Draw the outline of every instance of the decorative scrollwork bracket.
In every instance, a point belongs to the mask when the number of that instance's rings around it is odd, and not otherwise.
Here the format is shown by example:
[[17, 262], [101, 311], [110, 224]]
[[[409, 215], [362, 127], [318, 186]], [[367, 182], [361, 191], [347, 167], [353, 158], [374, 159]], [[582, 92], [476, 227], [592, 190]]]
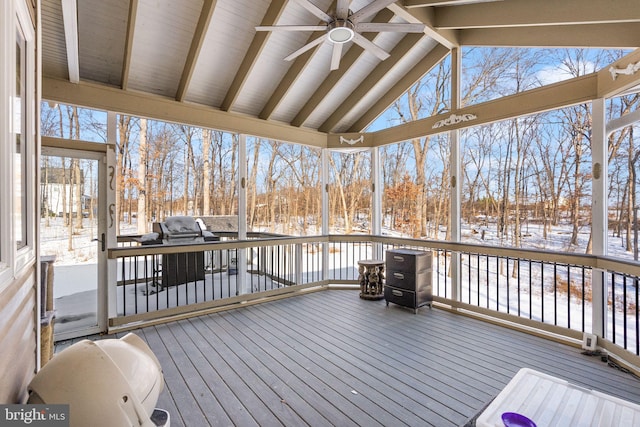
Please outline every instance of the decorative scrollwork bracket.
[[468, 113], [460, 115], [452, 114], [447, 118], [439, 121], [435, 123], [432, 127], [434, 129], [440, 128], [446, 126], [450, 126], [462, 122], [470, 121], [478, 118], [476, 115]]
[[340, 136], [340, 143], [342, 144], [344, 143], [350, 145], [354, 145], [358, 143], [364, 143], [364, 135], [361, 135], [359, 138], [355, 139], [348, 139], [342, 136]]
[[614, 79], [614, 82], [619, 74], [628, 75], [632, 75], [636, 73], [638, 71], [640, 71], [640, 62], [638, 62], [634, 64], [632, 63], [628, 64], [627, 67], [620, 69], [622, 68], [618, 68], [611, 66], [609, 69], [609, 73], [610, 71], [613, 81]]

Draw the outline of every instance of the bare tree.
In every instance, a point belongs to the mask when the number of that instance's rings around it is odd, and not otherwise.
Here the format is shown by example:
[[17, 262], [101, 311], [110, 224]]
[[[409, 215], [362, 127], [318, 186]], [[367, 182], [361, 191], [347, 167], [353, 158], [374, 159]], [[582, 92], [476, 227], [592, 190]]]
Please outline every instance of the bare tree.
[[125, 220], [126, 197], [130, 192], [130, 156], [131, 135], [134, 127], [135, 119], [129, 116], [123, 115], [118, 115], [118, 130], [119, 136], [117, 144], [117, 160], [118, 164], [117, 173], [117, 209], [118, 213], [117, 218], [118, 223]]
[[147, 206], [146, 193], [147, 158], [147, 119], [141, 117], [140, 122], [140, 129], [138, 153], [138, 166], [137, 187], [138, 191], [137, 210], [137, 230], [138, 234], [143, 234], [147, 232]]
[[202, 130], [203, 144], [202, 148], [203, 170], [203, 189], [202, 194], [203, 198], [202, 211], [202, 215], [210, 215], [211, 213], [210, 201], [211, 195], [211, 160], [210, 156], [212, 136], [211, 130], [206, 128]]
[[[442, 61], [436, 68], [436, 73], [422, 80], [408, 90], [404, 97], [395, 103], [393, 107], [401, 122], [405, 123], [420, 119], [426, 112], [433, 116], [446, 110], [447, 105], [449, 70]], [[426, 172], [426, 164], [431, 137], [424, 137], [411, 139], [415, 160], [415, 181], [421, 190], [418, 194], [415, 205], [417, 220], [420, 225], [419, 234], [423, 236], [427, 234]], [[426, 90], [427, 86], [431, 90]]]
[[250, 230], [254, 230], [256, 225], [257, 213], [258, 206], [257, 208], [258, 185], [257, 178], [261, 146], [261, 140], [256, 137], [253, 147], [253, 156], [252, 163], [249, 168], [248, 193], [248, 197], [249, 205], [247, 210], [249, 215], [248, 224]]
[[365, 156], [368, 158], [368, 153], [360, 152], [354, 153], [335, 153], [329, 157], [329, 163], [333, 176], [334, 185], [330, 188], [334, 194], [335, 200], [333, 216], [342, 218], [345, 233], [349, 234], [353, 232], [353, 222], [357, 217], [360, 210], [366, 205], [368, 210], [370, 203], [370, 196], [367, 201], [365, 195], [369, 195], [368, 190], [370, 187], [370, 168], [367, 166]]
[[[287, 165], [290, 182], [289, 188], [290, 190], [290, 200], [295, 200], [295, 202], [290, 204], [292, 215], [289, 221], [293, 220], [302, 219], [302, 234], [306, 234], [309, 225], [308, 223], [315, 205], [312, 200], [319, 200], [320, 172], [320, 151], [305, 146], [293, 144], [287, 144], [280, 147], [282, 161]], [[320, 208], [315, 214], [316, 218], [314, 222], [319, 222], [317, 218]]]
[[394, 229], [396, 228], [396, 219], [398, 214], [398, 205], [389, 198], [386, 193], [389, 189], [396, 187], [401, 184], [406, 176], [410, 176], [409, 171], [407, 166], [409, 154], [409, 145], [405, 143], [400, 143], [394, 145], [386, 146], [381, 149], [382, 171], [382, 180], [384, 184], [385, 192], [385, 196], [382, 200], [382, 207], [384, 215], [383, 222], [389, 221], [386, 225]]

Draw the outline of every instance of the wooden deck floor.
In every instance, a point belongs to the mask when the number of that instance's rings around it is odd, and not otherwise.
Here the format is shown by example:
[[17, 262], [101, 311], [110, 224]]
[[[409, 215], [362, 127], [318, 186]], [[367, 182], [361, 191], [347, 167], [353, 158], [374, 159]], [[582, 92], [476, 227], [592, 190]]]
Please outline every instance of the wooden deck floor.
[[354, 291], [329, 290], [143, 329], [136, 331], [151, 347], [163, 366], [166, 385], [157, 406], [171, 412], [171, 426], [356, 426], [462, 426], [490, 401], [522, 367], [528, 367], [640, 404], [640, 379], [607, 365], [598, 358], [582, 355], [581, 350], [437, 309], [421, 308], [416, 316], [413, 311], [379, 301], [362, 301]]

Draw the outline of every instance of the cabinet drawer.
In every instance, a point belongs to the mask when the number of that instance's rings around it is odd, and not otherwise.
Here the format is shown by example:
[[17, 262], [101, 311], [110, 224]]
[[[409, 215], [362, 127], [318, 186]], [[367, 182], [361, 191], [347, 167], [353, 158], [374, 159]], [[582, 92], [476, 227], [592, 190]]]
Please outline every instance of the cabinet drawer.
[[387, 270], [386, 283], [390, 286], [410, 290], [414, 290], [431, 284], [432, 276], [432, 269], [426, 269], [418, 272], [406, 272], [397, 270], [393, 271]]
[[415, 308], [416, 304], [416, 293], [408, 290], [395, 288], [388, 286], [384, 286], [384, 296], [386, 301], [394, 303], [403, 306], [408, 307]]
[[386, 271], [403, 271], [407, 272], [420, 271], [432, 267], [432, 261], [431, 252], [403, 249], [397, 249], [393, 250], [386, 251]]

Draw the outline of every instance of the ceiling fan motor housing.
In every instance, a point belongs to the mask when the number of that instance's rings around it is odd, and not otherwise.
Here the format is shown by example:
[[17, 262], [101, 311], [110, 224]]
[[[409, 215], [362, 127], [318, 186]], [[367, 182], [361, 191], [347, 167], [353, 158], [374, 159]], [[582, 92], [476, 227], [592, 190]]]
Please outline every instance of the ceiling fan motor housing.
[[355, 33], [353, 24], [350, 20], [346, 19], [336, 19], [328, 24], [328, 37], [331, 42], [336, 43], [346, 43], [352, 40]]

